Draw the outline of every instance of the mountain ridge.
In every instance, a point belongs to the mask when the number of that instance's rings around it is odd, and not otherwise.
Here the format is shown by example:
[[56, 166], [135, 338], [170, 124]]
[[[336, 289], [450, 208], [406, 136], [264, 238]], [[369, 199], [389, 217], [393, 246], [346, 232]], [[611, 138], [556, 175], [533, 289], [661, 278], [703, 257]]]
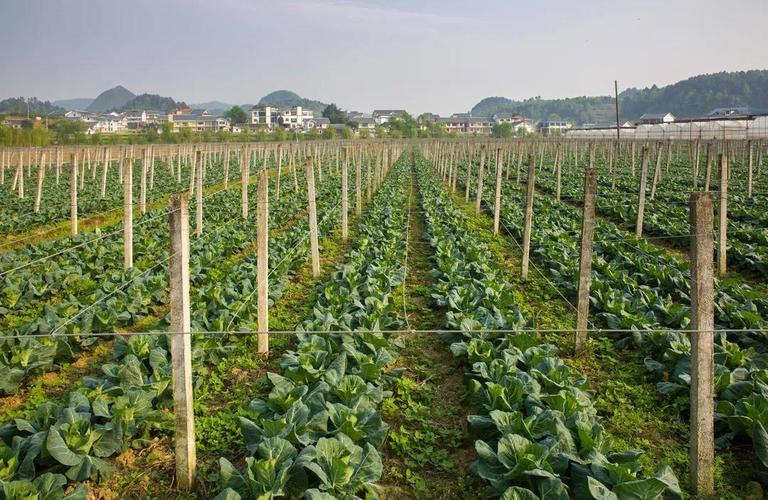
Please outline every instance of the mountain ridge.
[[[694, 117], [703, 115], [717, 107], [751, 106], [768, 110], [768, 70], [748, 70], [750, 71], [722, 72], [698, 75], [661, 87], [654, 85], [642, 89], [629, 88], [619, 93], [620, 121], [637, 120], [643, 113], [670, 112], [679, 117]], [[558, 118], [579, 123], [615, 124], [614, 98], [610, 96], [582, 96], [557, 99], [543, 99], [536, 97], [517, 101], [502, 97], [487, 97], [479, 101], [470, 111], [474, 116], [490, 116], [498, 112], [509, 112], [518, 113], [535, 120]]]

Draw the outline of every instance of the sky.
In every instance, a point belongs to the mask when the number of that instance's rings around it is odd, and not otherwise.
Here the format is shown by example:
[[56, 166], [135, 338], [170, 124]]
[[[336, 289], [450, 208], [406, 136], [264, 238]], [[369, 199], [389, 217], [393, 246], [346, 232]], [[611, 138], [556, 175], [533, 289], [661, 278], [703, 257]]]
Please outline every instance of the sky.
[[434, 112], [444, 115], [468, 110], [485, 96], [501, 96], [517, 99], [539, 96], [543, 98], [612, 94], [614, 78], [621, 88], [671, 84], [691, 76], [727, 70], [768, 69], [768, 0], [548, 0], [544, 2], [509, 0], [214, 0], [0, 0], [0, 97], [33, 96], [48, 100], [94, 96], [119, 83], [135, 93], [156, 93], [189, 103], [216, 100], [237, 104], [254, 103], [271, 90], [288, 89], [306, 97], [365, 112], [375, 109], [405, 108], [411, 113]]

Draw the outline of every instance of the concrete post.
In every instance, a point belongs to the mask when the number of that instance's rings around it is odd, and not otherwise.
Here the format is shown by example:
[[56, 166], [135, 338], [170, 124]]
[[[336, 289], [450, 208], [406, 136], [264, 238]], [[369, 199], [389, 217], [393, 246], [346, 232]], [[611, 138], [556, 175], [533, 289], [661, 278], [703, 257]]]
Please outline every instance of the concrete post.
[[192, 169], [193, 175], [194, 175], [196, 188], [195, 189], [195, 237], [201, 237], [203, 233], [203, 192], [202, 188], [203, 182], [203, 159], [201, 151], [196, 151]]

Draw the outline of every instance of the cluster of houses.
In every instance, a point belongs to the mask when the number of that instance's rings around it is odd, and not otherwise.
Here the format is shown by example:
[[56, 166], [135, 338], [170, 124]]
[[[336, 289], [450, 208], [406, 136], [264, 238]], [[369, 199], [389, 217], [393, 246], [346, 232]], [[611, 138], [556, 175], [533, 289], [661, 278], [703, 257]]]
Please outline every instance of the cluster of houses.
[[[228, 131], [239, 134], [245, 128], [262, 130], [270, 132], [281, 129], [302, 133], [318, 130], [351, 128], [354, 133], [374, 136], [378, 127], [386, 127], [393, 119], [405, 116], [407, 111], [400, 109], [378, 109], [369, 114], [353, 111], [344, 113], [343, 123], [332, 123], [327, 117], [316, 117], [314, 111], [300, 106], [281, 108], [266, 105], [253, 107], [250, 111], [250, 121], [244, 125], [231, 124], [227, 118], [202, 109], [175, 109], [170, 112], [142, 110], [98, 114], [80, 111], [68, 111], [65, 118], [84, 122], [86, 134], [112, 134], [161, 128], [165, 123], [169, 123], [173, 132], [189, 131], [195, 133]], [[669, 113], [646, 113], [636, 122], [625, 122], [618, 128], [622, 137], [644, 139], [715, 139], [768, 138], [768, 112], [750, 107], [716, 108], [703, 117], [680, 119]], [[607, 125], [586, 124], [576, 127], [566, 120], [533, 121], [520, 114], [508, 112], [498, 112], [489, 118], [474, 116], [470, 113], [456, 113], [444, 118], [430, 112], [419, 116], [419, 126], [423, 129], [429, 128], [429, 122], [442, 125], [447, 133], [455, 135], [491, 135], [495, 125], [507, 124], [513, 134], [519, 136], [537, 133], [543, 135], [562, 135], [575, 138], [611, 138], [616, 136], [617, 128], [615, 124]], [[8, 118], [4, 125], [20, 127], [19, 123], [11, 122], [15, 118]]]
[[174, 110], [170, 113], [148, 110], [138, 110], [119, 113], [115, 112], [101, 114], [79, 111], [69, 111], [65, 114], [65, 118], [82, 121], [85, 125], [85, 134], [113, 134], [144, 130], [150, 128], [157, 128], [164, 122], [170, 123], [174, 132], [187, 129], [193, 132], [215, 132], [232, 129], [228, 119], [211, 113], [206, 110], [195, 110], [187, 108]]
[[[619, 127], [618, 133], [624, 138], [649, 139], [649, 140], [684, 139], [692, 140], [697, 139], [760, 139], [768, 137], [768, 112], [751, 107], [725, 107], [714, 109], [703, 117], [687, 118], [677, 118], [671, 113], [647, 113], [642, 115], [636, 123], [626, 122]], [[615, 138], [617, 134], [617, 125], [602, 126], [586, 124], [580, 127], [569, 130], [565, 133], [566, 137], [592, 139]]]
[[[140, 110], [124, 112], [94, 113], [79, 111], [69, 111], [64, 116], [69, 119], [82, 121], [85, 125], [86, 134], [105, 134], [124, 133], [160, 127], [165, 122], [170, 123], [174, 132], [189, 130], [195, 133], [229, 131], [236, 134], [242, 132], [243, 127], [231, 124], [227, 118], [202, 109], [182, 108], [167, 113], [150, 110]], [[404, 116], [407, 112], [402, 109], [376, 109], [369, 115], [355, 111], [345, 112], [344, 123], [334, 124], [326, 117], [316, 117], [313, 110], [298, 106], [281, 109], [276, 106], [266, 105], [252, 108], [247, 126], [251, 129], [259, 129], [271, 132], [280, 129], [303, 133], [313, 129], [322, 130], [332, 127], [338, 129], [349, 127], [356, 133], [366, 132], [370, 136], [374, 136], [377, 127], [386, 126], [392, 119]], [[490, 118], [473, 116], [469, 113], [457, 113], [447, 117], [426, 113], [420, 116], [421, 127], [426, 129], [427, 121], [442, 124], [447, 133], [462, 135], [490, 135], [495, 124], [509, 124], [514, 135], [524, 135], [538, 132], [544, 134], [560, 133], [571, 128], [571, 123], [554, 120], [535, 122], [519, 114], [500, 112]]]

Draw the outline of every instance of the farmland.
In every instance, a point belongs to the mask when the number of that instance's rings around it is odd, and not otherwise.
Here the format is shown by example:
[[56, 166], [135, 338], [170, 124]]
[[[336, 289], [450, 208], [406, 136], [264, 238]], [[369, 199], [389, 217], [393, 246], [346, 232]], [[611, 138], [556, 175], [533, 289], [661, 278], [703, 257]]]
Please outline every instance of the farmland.
[[4, 148], [0, 154], [0, 498], [495, 498], [760, 498], [768, 476], [768, 192], [766, 144], [756, 141], [596, 141], [541, 139], [384, 140], [99, 147]]

